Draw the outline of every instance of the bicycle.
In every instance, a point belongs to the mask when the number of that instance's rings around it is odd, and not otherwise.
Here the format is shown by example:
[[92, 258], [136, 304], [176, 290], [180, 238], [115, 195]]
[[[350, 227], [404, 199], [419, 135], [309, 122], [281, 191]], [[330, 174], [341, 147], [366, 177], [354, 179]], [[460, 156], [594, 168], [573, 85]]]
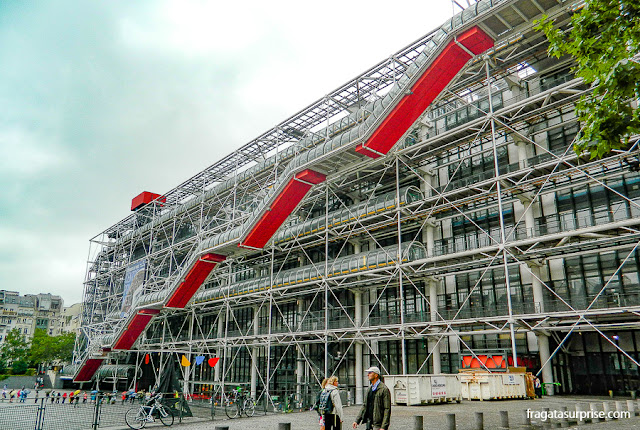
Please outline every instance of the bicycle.
[[225, 412], [229, 419], [233, 419], [242, 416], [243, 412], [248, 417], [254, 416], [256, 404], [253, 398], [239, 391], [235, 391], [223, 400], [225, 407]]
[[142, 405], [138, 408], [132, 408], [127, 411], [125, 415], [125, 421], [128, 426], [133, 429], [141, 429], [149, 422], [155, 422], [156, 415], [158, 417], [164, 426], [171, 426], [174, 422], [174, 416], [171, 410], [161, 403], [162, 394], [160, 393], [151, 398], [148, 404]]

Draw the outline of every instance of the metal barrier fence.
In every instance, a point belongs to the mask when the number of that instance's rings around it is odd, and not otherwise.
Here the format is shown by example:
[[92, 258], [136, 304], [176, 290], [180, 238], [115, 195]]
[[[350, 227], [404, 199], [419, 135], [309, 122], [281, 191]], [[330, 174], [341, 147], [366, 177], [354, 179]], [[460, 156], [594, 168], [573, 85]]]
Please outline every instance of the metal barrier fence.
[[[85, 403], [81, 400], [71, 403], [67, 402], [63, 403], [53, 402], [47, 398], [34, 399], [29, 397], [24, 403], [17, 402], [13, 403], [0, 402], [0, 429], [25, 430], [82, 430], [103, 428], [126, 429], [125, 415], [127, 411], [133, 408], [139, 408], [142, 402], [138, 400], [132, 403], [128, 401], [123, 401], [113, 395], [99, 393]], [[181, 404], [182, 399], [167, 398], [162, 401], [173, 410], [176, 423], [182, 422], [184, 416]]]
[[[24, 403], [17, 402], [0, 401], [0, 429], [25, 430], [47, 430], [128, 429], [124, 416], [128, 410], [140, 407], [146, 400], [138, 398], [124, 401], [113, 393], [95, 393], [85, 401], [79, 398], [71, 404], [66, 398], [63, 404], [59, 398], [27, 398]], [[161, 403], [170, 408], [174, 416], [176, 425], [186, 421], [223, 421], [235, 417], [227, 411], [229, 402], [221, 401], [221, 396], [202, 398], [190, 398], [188, 402], [182, 398], [174, 398], [172, 394], [167, 394]], [[282, 396], [273, 396], [269, 399], [262, 397], [256, 403], [250, 415], [240, 408], [235, 418], [297, 412], [308, 410], [308, 406], [295, 395], [284, 395]], [[237, 402], [232, 403], [232, 410], [235, 410]]]

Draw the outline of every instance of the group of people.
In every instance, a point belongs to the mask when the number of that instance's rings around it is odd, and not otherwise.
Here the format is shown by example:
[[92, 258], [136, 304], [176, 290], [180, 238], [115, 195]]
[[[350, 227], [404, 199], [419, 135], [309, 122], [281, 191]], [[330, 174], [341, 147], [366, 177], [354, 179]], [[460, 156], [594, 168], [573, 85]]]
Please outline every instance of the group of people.
[[34, 383], [34, 389], [40, 389], [44, 387], [44, 378], [42, 377], [37, 377], [35, 382]]
[[143, 390], [137, 392], [134, 390], [122, 391], [121, 398], [122, 404], [125, 404], [127, 401], [132, 404], [134, 403], [135, 399], [140, 399], [142, 402], [143, 398], [145, 402], [149, 401], [153, 393]]
[[[86, 392], [80, 392], [80, 389], [74, 392], [66, 393], [68, 392], [61, 393], [54, 390], [50, 391], [47, 390], [45, 393], [45, 397], [46, 401], [50, 400], [52, 404], [55, 403], [60, 403], [64, 404], [68, 397], [69, 401], [69, 404], [75, 405], [79, 404], [81, 397], [84, 403], [87, 403], [88, 395]], [[35, 400], [36, 404], [38, 400], [38, 392], [36, 392], [36, 396]]]
[[[391, 396], [389, 390], [380, 378], [380, 368], [373, 366], [366, 370], [370, 385], [365, 394], [362, 407], [352, 427], [356, 429], [360, 424], [365, 424], [367, 430], [389, 430], [391, 411]], [[322, 389], [318, 395], [314, 407], [319, 415], [320, 430], [341, 430], [344, 417], [342, 404], [338, 388], [338, 379], [335, 375], [322, 380]]]
[[16, 389], [8, 390], [6, 384], [5, 384], [2, 391], [2, 401], [9, 399], [9, 403], [13, 403], [14, 398], [21, 403], [25, 403], [29, 390], [26, 390], [24, 386], [20, 389]]
[[[45, 402], [51, 401], [51, 403], [64, 404], [68, 398], [69, 404], [78, 405], [82, 397], [82, 403], [87, 403], [88, 396], [86, 392], [81, 392], [78, 390], [69, 393], [52, 390], [46, 390], [44, 394]], [[2, 401], [9, 400], [9, 403], [13, 403], [15, 398], [20, 403], [25, 403], [28, 396], [31, 391], [25, 388], [24, 386], [20, 389], [14, 389], [8, 390], [6, 383], [2, 390], [1, 397]], [[40, 398], [40, 390], [36, 388], [34, 398], [34, 403], [37, 403]], [[92, 399], [95, 400], [95, 396], [92, 395]]]

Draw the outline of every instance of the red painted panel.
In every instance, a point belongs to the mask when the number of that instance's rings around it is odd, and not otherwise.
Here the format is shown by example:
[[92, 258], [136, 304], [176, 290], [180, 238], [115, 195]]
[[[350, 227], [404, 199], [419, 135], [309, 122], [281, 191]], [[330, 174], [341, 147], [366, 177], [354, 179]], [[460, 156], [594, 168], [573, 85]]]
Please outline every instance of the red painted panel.
[[324, 182], [326, 179], [326, 175], [309, 169], [307, 169], [295, 175], [295, 178], [314, 184], [318, 184]]
[[189, 301], [211, 272], [215, 267], [217, 263], [224, 261], [226, 257], [218, 254], [209, 253], [201, 257], [193, 266], [186, 275], [184, 280], [173, 293], [165, 306], [169, 308], [184, 308]]
[[104, 360], [104, 357], [99, 359], [87, 359], [80, 368], [78, 372], [76, 377], [74, 378], [74, 382], [89, 382], [92, 378]]
[[159, 202], [166, 203], [166, 197], [161, 196], [161, 195], [145, 191], [140, 194], [132, 199], [131, 212], [143, 206], [152, 202], [153, 200], [158, 199]]
[[142, 309], [134, 316], [113, 346], [113, 350], [129, 350], [147, 326], [153, 317], [161, 311], [154, 309]]
[[[292, 179], [287, 184], [276, 198], [270, 208], [262, 216], [247, 235], [240, 245], [241, 246], [255, 248], [263, 248], [277, 230], [293, 211], [311, 188], [311, 185], [304, 182], [315, 184], [323, 182], [327, 177], [323, 174], [310, 170], [306, 170], [299, 173]], [[296, 180], [296, 178], [305, 181], [303, 182]]]
[[[411, 94], [407, 95], [399, 102], [365, 143], [356, 147], [355, 152], [377, 159], [381, 154], [386, 154], [417, 119], [450, 82], [471, 57], [471, 56], [454, 41], [451, 41], [416, 82], [411, 89]], [[476, 55], [493, 46], [493, 40], [476, 26], [457, 37], [457, 41]]]
[[356, 152], [370, 157], [374, 159], [375, 159], [379, 157], [383, 155], [376, 152], [370, 150], [362, 144], [360, 144], [356, 146], [355, 151]]

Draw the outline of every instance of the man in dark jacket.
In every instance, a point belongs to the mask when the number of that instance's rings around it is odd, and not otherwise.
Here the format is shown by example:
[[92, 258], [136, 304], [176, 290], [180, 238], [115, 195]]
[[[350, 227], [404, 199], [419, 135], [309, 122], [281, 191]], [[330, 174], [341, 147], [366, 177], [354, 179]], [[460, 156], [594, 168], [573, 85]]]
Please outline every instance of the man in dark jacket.
[[365, 423], [367, 430], [388, 430], [390, 425], [391, 405], [391, 400], [390, 391], [380, 379], [380, 369], [374, 366], [366, 370], [371, 385], [365, 394], [363, 406], [354, 423], [352, 428], [356, 429], [359, 424]]

